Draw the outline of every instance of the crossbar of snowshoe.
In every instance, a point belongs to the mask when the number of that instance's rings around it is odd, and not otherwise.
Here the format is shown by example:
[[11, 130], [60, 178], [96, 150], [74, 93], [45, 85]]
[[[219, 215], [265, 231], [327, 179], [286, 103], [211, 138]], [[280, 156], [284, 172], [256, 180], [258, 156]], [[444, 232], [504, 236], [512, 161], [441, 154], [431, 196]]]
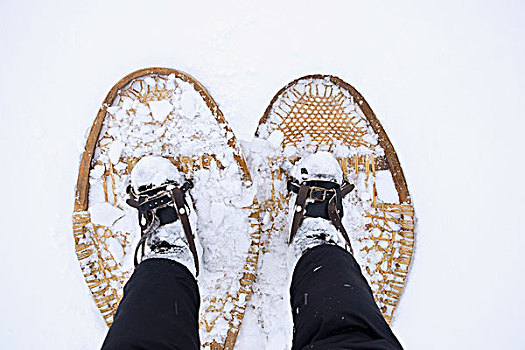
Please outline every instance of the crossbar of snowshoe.
[[[336, 157], [340, 165], [344, 175], [348, 175], [351, 173], [357, 173], [363, 170], [369, 177], [369, 174], [375, 175], [377, 171], [390, 170], [389, 165], [386, 157], [384, 156], [378, 157], [362, 155], [363, 156], [347, 157]], [[286, 162], [291, 162], [289, 163], [294, 164], [301, 158], [297, 157], [269, 157], [268, 162], [277, 166]], [[277, 170], [277, 175], [279, 180], [289, 175], [285, 169], [279, 167]]]

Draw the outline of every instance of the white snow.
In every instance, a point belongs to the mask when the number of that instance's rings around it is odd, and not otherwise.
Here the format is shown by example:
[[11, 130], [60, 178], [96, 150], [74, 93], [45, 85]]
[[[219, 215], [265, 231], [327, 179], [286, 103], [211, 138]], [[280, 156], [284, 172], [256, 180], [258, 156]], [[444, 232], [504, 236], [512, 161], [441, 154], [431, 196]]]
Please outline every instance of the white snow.
[[195, 110], [198, 105], [200, 102], [194, 94], [188, 92], [184, 92], [181, 96], [181, 106], [182, 114], [185, 115], [191, 115], [195, 114]]
[[162, 121], [173, 109], [173, 105], [167, 100], [162, 100], [160, 101], [152, 101], [148, 102], [153, 118], [158, 121]]
[[270, 135], [267, 140], [273, 148], [281, 147], [280, 146], [282, 141], [284, 137], [284, 135], [282, 131], [280, 130], [274, 130]]
[[[300, 181], [308, 179], [309, 180], [317, 179], [320, 180], [332, 181], [341, 184], [343, 179], [343, 173], [337, 161], [331, 153], [325, 152], [317, 152], [317, 153], [309, 155], [301, 159], [294, 167], [291, 175], [296, 179]], [[303, 168], [307, 171], [302, 174]]]
[[159, 186], [170, 180], [182, 185], [184, 179], [182, 175], [172, 163], [168, 159], [160, 157], [149, 156], [140, 159], [134, 167], [131, 173], [131, 182], [136, 192], [142, 186], [151, 184], [155, 186]]
[[[265, 109], [276, 92], [293, 79], [312, 73], [335, 74], [359, 89], [376, 113], [398, 153], [416, 209], [417, 229], [416, 251], [408, 283], [392, 327], [407, 349], [521, 349], [525, 343], [522, 320], [525, 309], [519, 298], [525, 284], [523, 280], [525, 239], [522, 226], [525, 192], [522, 141], [525, 136], [525, 66], [525, 44], [522, 39], [524, 2], [516, 0], [502, 2], [464, 1], [329, 2], [228, 0], [217, 3], [159, 1], [153, 6], [164, 9], [146, 17], [153, 5], [144, 1], [81, 2], [77, 1], [23, 2], [8, 0], [0, 2], [0, 71], [1, 75], [0, 133], [3, 197], [1, 208], [3, 251], [0, 257], [2, 288], [0, 292], [0, 349], [98, 349], [107, 331], [78, 266], [74, 248], [71, 220], [79, 157], [84, 146], [85, 130], [90, 127], [107, 92], [120, 78], [137, 69], [150, 66], [169, 66], [192, 74], [209, 90], [238, 138], [249, 141]], [[283, 328], [277, 310], [290, 308], [286, 297], [266, 300], [266, 328], [276, 330], [269, 338], [255, 327], [257, 309], [251, 304], [238, 339], [238, 349], [287, 349], [290, 330]], [[275, 276], [266, 275], [260, 283], [275, 283], [275, 277], [288, 271], [281, 261], [268, 256]], [[151, 106], [125, 104], [116, 114], [136, 109], [143, 118], [151, 120]], [[278, 240], [269, 242], [270, 247], [286, 243]]]
[[95, 224], [101, 225], [109, 227], [117, 220], [125, 214], [122, 210], [115, 206], [105, 202], [97, 203], [89, 207], [89, 214], [90, 212], [92, 222]]
[[118, 163], [122, 152], [125, 145], [124, 143], [118, 140], [112, 142], [109, 148], [108, 156], [109, 156], [111, 163], [116, 164]]

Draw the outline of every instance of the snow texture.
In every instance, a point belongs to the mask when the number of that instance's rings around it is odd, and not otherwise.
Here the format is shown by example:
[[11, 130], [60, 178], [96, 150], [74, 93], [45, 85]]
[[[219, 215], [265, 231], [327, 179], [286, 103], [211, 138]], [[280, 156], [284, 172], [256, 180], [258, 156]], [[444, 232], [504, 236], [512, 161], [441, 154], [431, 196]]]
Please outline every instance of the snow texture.
[[[330, 181], [342, 184], [343, 178], [343, 174], [340, 165], [330, 152], [317, 152], [300, 159], [298, 162], [292, 169], [291, 176], [299, 181], [312, 180], [319, 180]], [[304, 168], [306, 172], [302, 171]]]
[[[406, 349], [522, 349], [525, 339], [522, 320], [525, 309], [518, 296], [525, 287], [523, 279], [525, 238], [522, 223], [525, 193], [522, 141], [525, 136], [525, 82], [524, 2], [513, 0], [503, 2], [465, 1], [328, 2], [228, 0], [217, 3], [171, 1], [143, 2], [17, 1], [0, 1], [0, 71], [1, 75], [0, 136], [3, 194], [1, 208], [3, 251], [0, 257], [2, 284], [0, 291], [0, 349], [99, 349], [107, 329], [82, 276], [74, 250], [71, 218], [79, 158], [85, 144], [84, 137], [110, 87], [125, 75], [144, 66], [168, 66], [188, 72], [205, 85], [219, 105], [237, 137], [249, 142], [269, 101], [282, 86], [303, 75], [315, 73], [335, 74], [356, 87], [370, 103], [398, 153], [417, 212], [417, 241], [412, 270], [392, 328]], [[237, 349], [287, 349], [290, 330], [268, 333], [260, 331], [255, 311], [246, 314]], [[287, 323], [278, 311], [290, 309], [285, 296], [268, 297], [264, 328], [275, 330]], [[276, 285], [288, 271], [282, 262], [269, 256], [265, 261], [274, 273], [265, 275], [260, 284]], [[273, 248], [285, 244], [284, 237], [269, 243]], [[149, 106], [157, 117], [166, 109]], [[114, 145], [114, 161], [121, 147]], [[119, 219], [114, 224], [134, 226]], [[213, 203], [213, 210], [221, 209], [221, 203]]]
[[153, 187], [157, 187], [166, 183], [169, 181], [173, 181], [178, 184], [183, 185], [184, 177], [172, 163], [168, 159], [160, 157], [150, 156], [141, 158], [133, 168], [131, 172], [131, 183], [135, 191], [138, 193], [140, 186], [153, 185]]
[[97, 203], [89, 207], [88, 211], [90, 212], [92, 222], [95, 224], [101, 225], [109, 227], [113, 225], [116, 221], [124, 215], [123, 211], [117, 207], [111, 204], [106, 202]]

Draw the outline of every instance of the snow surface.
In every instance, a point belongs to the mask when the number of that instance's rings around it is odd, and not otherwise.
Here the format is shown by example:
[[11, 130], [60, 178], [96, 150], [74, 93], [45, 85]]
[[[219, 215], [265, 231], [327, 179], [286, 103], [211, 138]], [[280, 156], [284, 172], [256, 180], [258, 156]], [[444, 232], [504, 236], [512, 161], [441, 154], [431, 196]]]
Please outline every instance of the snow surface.
[[[392, 328], [407, 349], [524, 349], [523, 316], [525, 309], [520, 299], [524, 287], [522, 250], [525, 243], [523, 225], [525, 189], [522, 182], [524, 170], [521, 140], [525, 137], [525, 67], [525, 45], [522, 39], [525, 4], [520, 1], [399, 1], [393, 2], [228, 0], [217, 3], [170, 1], [135, 2], [131, 1], [61, 1], [35, 2], [6, 0], [0, 3], [0, 71], [2, 78], [0, 111], [1, 181], [4, 194], [0, 212], [3, 252], [0, 258], [2, 288], [0, 292], [0, 349], [98, 349], [107, 330], [82, 277], [74, 251], [71, 218], [78, 163], [85, 135], [110, 87], [126, 74], [143, 67], [164, 66], [183, 70], [196, 78], [211, 92], [239, 139], [250, 140], [260, 118], [274, 94], [287, 83], [303, 75], [315, 73], [335, 74], [356, 87], [366, 98], [384, 126], [400, 158], [418, 217], [416, 251], [408, 283]], [[283, 339], [279, 333], [269, 337], [249, 327], [242, 329], [238, 349], [282, 349]], [[161, 115], [170, 106], [151, 106]], [[190, 110], [194, 101], [181, 97]]]

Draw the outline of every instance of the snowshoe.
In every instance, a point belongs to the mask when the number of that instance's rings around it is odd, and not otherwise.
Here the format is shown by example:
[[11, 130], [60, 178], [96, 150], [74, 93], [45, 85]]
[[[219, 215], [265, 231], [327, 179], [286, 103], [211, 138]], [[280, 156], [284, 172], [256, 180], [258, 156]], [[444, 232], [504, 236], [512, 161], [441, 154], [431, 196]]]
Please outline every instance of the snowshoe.
[[[337, 77], [326, 75], [310, 75], [298, 79], [288, 84], [276, 94], [260, 120], [248, 159], [257, 171], [258, 195], [264, 213], [262, 240], [265, 253], [262, 257], [253, 300], [272, 300], [282, 305], [258, 316], [264, 324], [270, 317], [287, 317], [288, 308], [281, 295], [288, 295], [286, 279], [277, 282], [272, 261], [286, 257], [290, 232], [296, 229], [289, 210], [298, 210], [295, 200], [300, 184], [291, 174], [295, 164], [304, 157], [319, 152], [329, 152], [337, 159], [344, 182], [355, 187], [341, 199], [344, 212], [341, 223], [348, 236], [355, 257], [372, 288], [376, 301], [386, 320], [390, 323], [400, 299], [412, 260], [414, 240], [414, 209], [403, 173], [396, 152], [380, 123], [369, 105], [357, 90]], [[322, 200], [326, 190], [304, 192], [309, 198], [309, 203]], [[290, 191], [289, 181], [295, 181], [296, 191]], [[280, 331], [266, 326], [268, 333]]]
[[258, 262], [260, 231], [255, 191], [245, 159], [236, 139], [218, 107], [204, 87], [189, 75], [176, 70], [164, 68], [147, 68], [127, 75], [111, 89], [97, 115], [87, 139], [79, 170], [73, 218], [73, 228], [77, 254], [83, 273], [97, 305], [107, 324], [111, 325], [124, 285], [134, 269], [134, 250], [141, 238], [136, 209], [126, 203], [128, 196], [126, 192], [131, 171], [140, 159], [147, 156], [167, 157], [193, 184], [192, 197], [198, 217], [197, 233], [204, 248], [198, 279], [201, 297], [200, 334], [203, 349], [233, 349], [251, 293]]

